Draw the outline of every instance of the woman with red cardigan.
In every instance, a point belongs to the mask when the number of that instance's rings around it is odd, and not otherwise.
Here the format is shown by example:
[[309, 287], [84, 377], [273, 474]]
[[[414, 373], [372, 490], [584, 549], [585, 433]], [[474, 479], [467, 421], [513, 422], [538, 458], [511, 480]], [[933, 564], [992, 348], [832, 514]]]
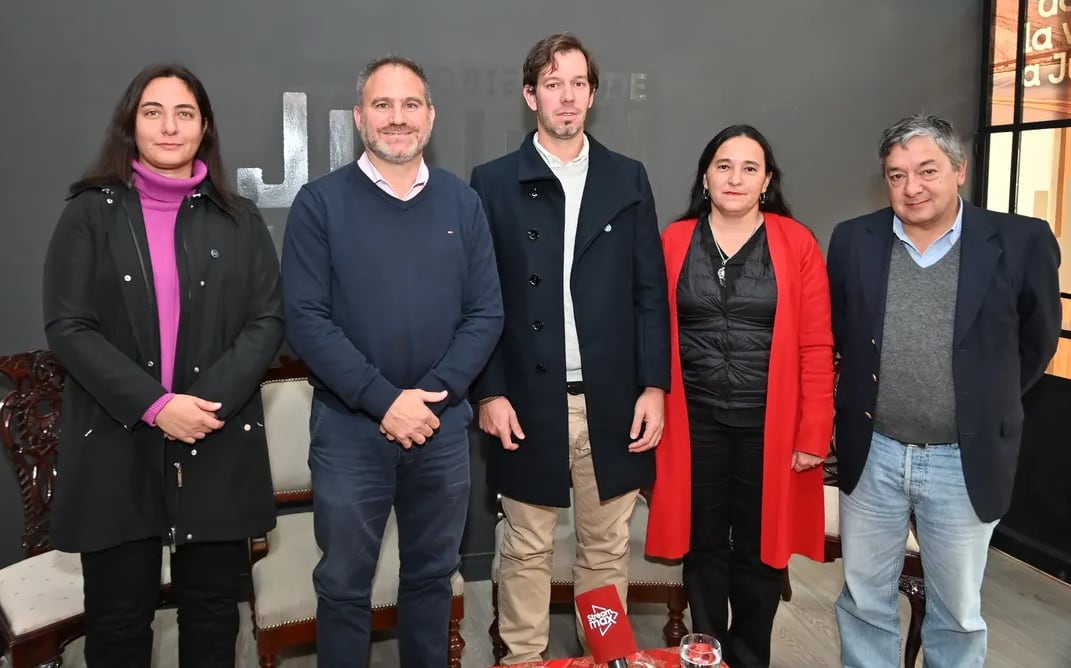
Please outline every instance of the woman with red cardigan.
[[[657, 478], [653, 493], [646, 548], [651, 556], [683, 560], [683, 576], [695, 632], [714, 634], [722, 643], [726, 661], [735, 668], [769, 665], [772, 627], [780, 596], [782, 572], [794, 552], [821, 561], [824, 543], [823, 462], [830, 445], [833, 416], [833, 362], [829, 290], [823, 258], [815, 236], [792, 216], [781, 192], [781, 175], [767, 140], [750, 125], [734, 125], [719, 132], [702, 151], [687, 213], [662, 233], [669, 281], [672, 367], [663, 438], [657, 452]], [[732, 607], [732, 628], [728, 623], [728, 607]]]

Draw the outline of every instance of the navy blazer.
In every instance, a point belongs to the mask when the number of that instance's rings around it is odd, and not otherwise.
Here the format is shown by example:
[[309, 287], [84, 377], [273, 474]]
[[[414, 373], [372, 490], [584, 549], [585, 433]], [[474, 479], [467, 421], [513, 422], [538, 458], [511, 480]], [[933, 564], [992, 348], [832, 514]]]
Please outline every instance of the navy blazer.
[[[1040, 219], [988, 211], [964, 202], [960, 266], [954, 327], [953, 376], [959, 441], [966, 485], [974, 509], [982, 521], [998, 520], [1009, 508], [1024, 420], [1021, 395], [1040, 378], [1055, 352], [1061, 328], [1058, 244], [1048, 224]], [[835, 438], [841, 490], [849, 494], [858, 482], [870, 450], [877, 393], [886, 297], [891, 251], [897, 240], [892, 230], [893, 210], [888, 208], [838, 224], [832, 235], [828, 255], [835, 351], [841, 359], [837, 389]]]

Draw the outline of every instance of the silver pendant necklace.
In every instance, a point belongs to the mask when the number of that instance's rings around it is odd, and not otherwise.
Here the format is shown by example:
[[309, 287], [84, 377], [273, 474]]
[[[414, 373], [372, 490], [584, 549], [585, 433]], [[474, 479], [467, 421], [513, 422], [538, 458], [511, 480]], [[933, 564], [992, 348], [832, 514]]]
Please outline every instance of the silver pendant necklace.
[[[721, 286], [726, 288], [726, 266], [728, 261], [732, 256], [725, 254], [716, 238], [712, 221], [708, 220], [708, 224], [710, 227], [712, 237], [722, 265], [717, 270], [716, 275]], [[758, 221], [741, 248], [745, 245], [755, 233], [764, 221], [764, 217], [760, 216]]]
[[[726, 272], [726, 266], [729, 256], [726, 256], [715, 238], [714, 239], [715, 246], [722, 264], [717, 270], [716, 274], [719, 282], [722, 287], [726, 287], [726, 282], [725, 278]], [[713, 229], [712, 231], [712, 237], [713, 235]]]

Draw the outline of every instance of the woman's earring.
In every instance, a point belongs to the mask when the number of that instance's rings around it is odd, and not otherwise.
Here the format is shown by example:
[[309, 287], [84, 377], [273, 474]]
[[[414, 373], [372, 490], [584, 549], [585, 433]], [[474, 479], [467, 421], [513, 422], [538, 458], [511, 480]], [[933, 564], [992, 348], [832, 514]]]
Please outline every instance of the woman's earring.
[[766, 203], [767, 199], [766, 192], [764, 191], [760, 194], [759, 201], [760, 205]]
[[708, 190], [705, 186], [703, 189], [703, 194], [702, 196], [704, 200], [709, 200], [709, 192]]

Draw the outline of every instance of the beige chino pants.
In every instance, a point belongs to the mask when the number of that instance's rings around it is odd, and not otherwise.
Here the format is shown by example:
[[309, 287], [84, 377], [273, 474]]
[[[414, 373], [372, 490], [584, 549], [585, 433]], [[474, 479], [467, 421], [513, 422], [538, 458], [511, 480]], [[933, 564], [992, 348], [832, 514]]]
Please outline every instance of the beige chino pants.
[[[532, 505], [504, 497], [502, 503], [505, 519], [498, 576], [499, 610], [499, 631], [508, 651], [503, 664], [540, 660], [549, 645], [551, 570], [558, 508]], [[590, 447], [584, 395], [568, 395], [569, 423], [569, 462], [573, 489], [577, 552], [573, 571], [574, 591], [580, 593], [608, 584], [615, 584], [624, 604], [627, 596], [629, 549], [629, 523], [638, 495], [637, 490], [600, 503]], [[582, 646], [586, 646], [580, 619], [577, 617], [577, 630]]]

